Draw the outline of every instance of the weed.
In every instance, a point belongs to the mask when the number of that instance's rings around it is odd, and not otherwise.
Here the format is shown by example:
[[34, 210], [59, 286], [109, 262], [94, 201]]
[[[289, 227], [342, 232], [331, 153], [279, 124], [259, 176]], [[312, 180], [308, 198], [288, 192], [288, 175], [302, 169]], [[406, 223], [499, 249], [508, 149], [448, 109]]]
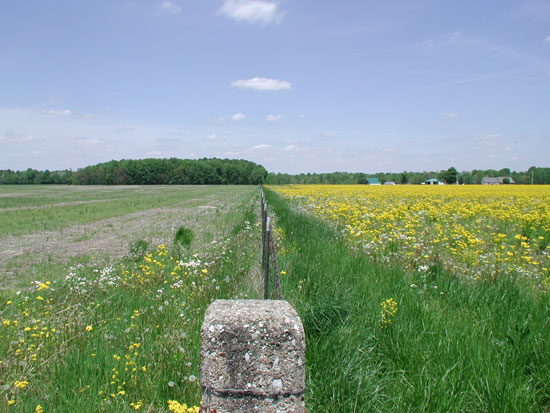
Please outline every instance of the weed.
[[183, 226], [180, 226], [176, 232], [173, 242], [174, 245], [178, 245], [184, 247], [190, 247], [194, 237], [193, 232], [191, 229]]

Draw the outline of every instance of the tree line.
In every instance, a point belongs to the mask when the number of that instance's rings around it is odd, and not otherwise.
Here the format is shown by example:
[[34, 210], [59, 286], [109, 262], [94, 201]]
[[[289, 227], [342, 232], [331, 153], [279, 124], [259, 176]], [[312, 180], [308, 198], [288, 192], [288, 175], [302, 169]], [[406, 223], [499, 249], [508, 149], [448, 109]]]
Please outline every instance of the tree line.
[[55, 171], [40, 171], [30, 168], [24, 171], [0, 170], [0, 184], [64, 184], [87, 185], [135, 185], [178, 184], [189, 185], [228, 184], [243, 185], [264, 183], [267, 175], [265, 168], [251, 161], [213, 158], [209, 159], [185, 160], [176, 158], [164, 159], [148, 158], [150, 159], [110, 161], [89, 166], [73, 171], [69, 170]]
[[399, 184], [420, 184], [432, 178], [448, 183], [473, 184], [480, 184], [483, 177], [511, 177], [516, 184], [550, 184], [550, 168], [531, 167], [526, 171], [516, 172], [506, 168], [498, 170], [475, 170], [458, 172], [453, 166], [446, 170], [415, 172], [409, 171], [397, 172], [382, 172], [373, 174], [344, 172], [288, 174], [284, 173], [268, 173], [264, 167], [250, 161], [212, 158], [205, 158], [197, 160], [185, 160], [176, 158], [164, 159], [149, 158], [149, 159], [112, 161], [85, 167], [77, 170], [41, 171], [30, 168], [24, 171], [0, 170], [0, 184], [48, 184], [107, 185], [196, 184], [368, 184], [368, 178], [378, 178], [381, 183], [392, 182]]
[[550, 184], [550, 168], [544, 168], [532, 167], [525, 171], [520, 172], [512, 171], [508, 168], [497, 170], [492, 169], [486, 170], [475, 170], [458, 172], [453, 166], [446, 170], [417, 172], [407, 171], [397, 173], [393, 172], [368, 174], [364, 173], [335, 172], [329, 173], [304, 173], [295, 175], [283, 173], [269, 173], [266, 180], [266, 184], [366, 184], [368, 178], [378, 178], [381, 183], [392, 182], [399, 184], [421, 184], [430, 179], [434, 178], [446, 183], [473, 184], [480, 184], [484, 177], [511, 177], [516, 184]]

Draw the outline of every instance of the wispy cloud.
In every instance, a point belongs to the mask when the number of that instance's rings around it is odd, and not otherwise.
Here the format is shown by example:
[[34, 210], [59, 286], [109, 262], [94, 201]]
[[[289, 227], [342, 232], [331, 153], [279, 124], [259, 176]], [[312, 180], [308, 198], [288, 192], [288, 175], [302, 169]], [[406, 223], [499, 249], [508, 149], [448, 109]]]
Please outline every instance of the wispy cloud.
[[253, 146], [251, 149], [255, 151], [263, 151], [270, 150], [272, 147], [272, 145], [268, 144], [258, 144], [260, 145]]
[[251, 89], [266, 91], [284, 90], [288, 90], [292, 88], [291, 82], [285, 80], [281, 80], [262, 77], [254, 77], [254, 78], [243, 80], [238, 80], [234, 81], [231, 85], [236, 88]]
[[283, 148], [282, 150], [287, 152], [292, 151], [296, 151], [298, 149], [295, 145], [291, 144], [292, 145], [289, 145]]
[[161, 3], [160, 7], [163, 12], [166, 12], [172, 14], [179, 14], [181, 10], [180, 6], [171, 1], [165, 1]]
[[246, 21], [252, 23], [279, 23], [284, 15], [278, 9], [278, 3], [259, 0], [225, 0], [218, 12], [219, 14], [223, 14], [238, 21]]
[[6, 131], [2, 133], [0, 133], [0, 142], [13, 143], [20, 143], [29, 142], [34, 140], [32, 136], [28, 136], [17, 133], [10, 131]]
[[445, 112], [440, 115], [443, 117], [448, 118], [455, 119], [460, 117], [460, 113], [452, 112]]
[[550, 35], [548, 36], [544, 39], [544, 43], [549, 44], [550, 44]]
[[266, 121], [271, 122], [275, 122], [279, 121], [283, 119], [283, 117], [284, 116], [280, 115], [271, 114], [266, 117]]
[[41, 113], [46, 115], [53, 116], [69, 118], [93, 118], [94, 116], [88, 114], [72, 111], [74, 110], [66, 109], [49, 109], [45, 110], [42, 110]]
[[245, 119], [246, 117], [246, 115], [242, 113], [239, 112], [231, 116], [231, 119], [235, 121], [240, 121]]
[[77, 138], [76, 143], [79, 145], [89, 146], [93, 146], [100, 145], [104, 143], [103, 141], [99, 139], [82, 136]]

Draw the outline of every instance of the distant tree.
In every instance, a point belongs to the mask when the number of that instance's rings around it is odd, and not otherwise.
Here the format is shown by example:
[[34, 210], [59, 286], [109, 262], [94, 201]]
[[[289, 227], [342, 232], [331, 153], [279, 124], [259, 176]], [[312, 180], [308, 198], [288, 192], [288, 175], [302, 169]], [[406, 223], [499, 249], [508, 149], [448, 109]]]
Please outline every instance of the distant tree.
[[359, 173], [358, 176], [357, 180], [357, 184], [368, 184], [368, 178], [366, 174], [364, 173]]
[[439, 175], [439, 179], [448, 184], [453, 184], [457, 182], [458, 171], [454, 167], [450, 167], [449, 169], [445, 171], [441, 171]]
[[474, 182], [474, 177], [472, 173], [470, 172], [464, 171], [466, 172], [462, 172], [459, 177], [459, 183], [462, 184], [473, 184]]

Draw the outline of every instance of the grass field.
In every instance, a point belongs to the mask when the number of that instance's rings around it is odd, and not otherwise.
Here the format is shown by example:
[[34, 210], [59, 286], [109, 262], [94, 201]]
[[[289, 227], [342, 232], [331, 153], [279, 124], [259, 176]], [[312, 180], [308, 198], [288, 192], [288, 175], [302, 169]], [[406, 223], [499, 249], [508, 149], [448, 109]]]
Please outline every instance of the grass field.
[[[206, 306], [216, 298], [257, 297], [254, 275], [257, 271], [259, 234], [257, 223], [258, 190], [254, 187], [29, 187], [0, 187], [0, 200], [10, 200], [3, 203], [2, 220], [11, 224], [0, 239], [1, 251], [17, 249], [6, 263], [12, 273], [10, 279], [2, 278], [3, 288], [0, 293], [0, 411], [136, 411], [165, 411], [182, 406], [171, 400], [197, 405], [201, 402], [198, 378], [200, 347], [200, 326]], [[182, 245], [172, 243], [176, 234], [181, 234]], [[90, 245], [101, 246], [91, 253]], [[80, 214], [85, 205], [89, 211]], [[75, 247], [81, 241], [85, 248]], [[76, 234], [84, 239], [75, 241]]]
[[67, 266], [81, 263], [98, 262], [108, 263], [111, 259], [126, 254], [136, 242], [142, 240], [153, 246], [172, 241], [175, 231], [182, 225], [191, 228], [195, 234], [195, 244], [200, 245], [213, 241], [218, 233], [225, 233], [233, 222], [226, 214], [244, 197], [251, 195], [254, 191], [253, 187], [217, 186], [199, 187], [187, 186], [137, 186], [131, 187], [109, 186], [0, 186], [0, 288], [26, 288], [33, 279], [51, 280], [65, 276]]
[[266, 189], [267, 201], [276, 216], [280, 265], [285, 273], [282, 280], [285, 297], [294, 305], [303, 319], [307, 338], [307, 410], [315, 412], [419, 411], [504, 412], [548, 411], [550, 407], [550, 298], [547, 280], [549, 222], [549, 190], [545, 187], [504, 189], [403, 187], [287, 186], [271, 188], [286, 197]]

